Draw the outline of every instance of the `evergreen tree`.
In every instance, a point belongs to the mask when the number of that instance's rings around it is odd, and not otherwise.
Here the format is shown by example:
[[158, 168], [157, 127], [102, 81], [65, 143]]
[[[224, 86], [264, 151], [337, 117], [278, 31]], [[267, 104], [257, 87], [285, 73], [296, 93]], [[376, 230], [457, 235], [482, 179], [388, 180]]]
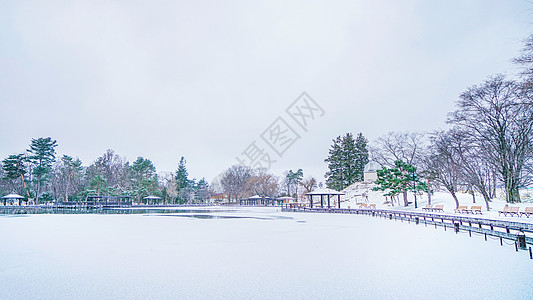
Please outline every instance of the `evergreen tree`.
[[191, 182], [188, 178], [188, 172], [186, 166], [186, 161], [184, 157], [181, 157], [176, 174], [176, 189], [178, 193], [178, 200], [182, 203], [188, 200], [188, 193]]
[[342, 156], [342, 139], [340, 136], [333, 140], [333, 144], [329, 151], [329, 157], [325, 161], [328, 165], [329, 171], [326, 172], [326, 183], [328, 187], [337, 190], [342, 190], [343, 188], [344, 178]]
[[354, 139], [352, 133], [348, 133], [342, 137], [340, 136], [333, 140], [333, 144], [329, 151], [329, 157], [324, 161], [328, 163], [328, 170], [325, 175], [326, 179], [326, 183], [328, 187], [337, 190], [341, 190], [357, 181], [363, 181], [363, 176], [364, 166], [368, 163], [369, 159], [368, 158], [367, 141], [361, 133]]
[[98, 174], [99, 175], [96, 175], [90, 180], [88, 189], [86, 192], [87, 195], [95, 195], [99, 196], [104, 195], [109, 195], [109, 190], [108, 183], [106, 178]]
[[11, 155], [2, 161], [2, 168], [4, 172], [3, 180], [17, 180], [20, 178], [23, 188], [29, 198], [30, 195], [26, 185], [25, 174], [26, 176], [26, 170], [24, 164], [25, 158], [24, 154], [17, 154], [15, 155]]
[[46, 182], [48, 173], [50, 173], [52, 164], [55, 160], [55, 147], [57, 146], [57, 142], [49, 137], [45, 138], [32, 139], [30, 146], [30, 149], [26, 150], [30, 153], [29, 160], [34, 165], [33, 172], [37, 187], [36, 198], [36, 202], [38, 205], [42, 182]]
[[369, 154], [367, 146], [368, 140], [364, 137], [362, 133], [359, 133], [355, 141], [355, 151], [356, 149], [355, 156], [355, 181], [364, 181], [364, 170], [365, 166], [369, 163]]
[[136, 161], [134, 161], [130, 168], [131, 175], [133, 182], [132, 190], [134, 196], [136, 196], [139, 201], [144, 197], [151, 195], [159, 195], [158, 182], [156, 171], [155, 167], [151, 161], [142, 157], [138, 157]]
[[209, 185], [205, 178], [202, 178], [196, 183], [195, 188], [195, 195], [196, 199], [202, 202], [206, 202], [210, 195], [209, 189]]
[[356, 148], [355, 141], [351, 133], [347, 133], [342, 139], [341, 146], [341, 168], [344, 168], [343, 174], [344, 176], [341, 189], [343, 189], [356, 181], [357, 181], [356, 162]]
[[[297, 188], [298, 184], [302, 181], [303, 177], [303, 171], [302, 169], [298, 169], [295, 173], [291, 170], [289, 170], [286, 174], [284, 182], [287, 188], [287, 196], [291, 196], [296, 195], [296, 199], [298, 197]], [[294, 193], [291, 194], [291, 187], [295, 187]]]
[[372, 189], [376, 191], [386, 191], [385, 196], [396, 197], [399, 193], [403, 194], [404, 205], [408, 206], [407, 194], [409, 190], [415, 193], [415, 198], [418, 191], [428, 191], [426, 183], [421, 182], [415, 166], [408, 164], [400, 160], [396, 160], [394, 168], [388, 168], [384, 167], [380, 170], [377, 170], [378, 179], [375, 182], [378, 186]]

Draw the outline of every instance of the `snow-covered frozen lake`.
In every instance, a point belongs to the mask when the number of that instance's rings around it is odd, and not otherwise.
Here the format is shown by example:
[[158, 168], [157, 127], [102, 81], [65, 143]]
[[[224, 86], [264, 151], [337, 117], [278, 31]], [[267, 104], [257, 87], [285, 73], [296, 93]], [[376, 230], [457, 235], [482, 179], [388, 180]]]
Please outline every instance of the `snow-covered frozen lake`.
[[243, 208], [216, 212], [209, 211], [179, 212], [175, 214], [82, 215], [36, 215], [0, 216], [0, 299], [108, 299], [215, 298], [236, 299], [491, 299], [533, 299], [533, 262], [526, 251], [515, 252], [512, 246], [499, 247], [499, 242], [438, 229], [358, 215], [286, 213], [270, 208]]

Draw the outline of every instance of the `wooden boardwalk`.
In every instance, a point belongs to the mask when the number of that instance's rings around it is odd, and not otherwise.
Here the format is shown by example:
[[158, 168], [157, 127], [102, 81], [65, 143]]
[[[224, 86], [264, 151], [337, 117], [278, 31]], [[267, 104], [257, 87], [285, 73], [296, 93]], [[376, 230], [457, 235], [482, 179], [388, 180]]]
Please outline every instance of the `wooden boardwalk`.
[[87, 201], [89, 202], [62, 202], [51, 205], [33, 205], [11, 206], [0, 206], [0, 214], [5, 214], [9, 215], [16, 214], [70, 214], [97, 213], [118, 213], [122, 211], [121, 209], [140, 209], [146, 208], [147, 209], [162, 209], [178, 207], [204, 207], [217, 206], [209, 203], [181, 204], [155, 204], [151, 205], [114, 202], [98, 203]]
[[458, 234], [461, 230], [470, 234], [475, 233], [484, 235], [486, 240], [488, 235], [499, 239], [502, 244], [502, 239], [516, 241], [519, 234], [525, 235], [526, 244], [533, 245], [533, 223], [519, 222], [521, 221], [493, 219], [476, 216], [472, 216], [442, 213], [428, 212], [415, 212], [395, 210], [379, 209], [315, 208], [295, 208], [283, 207], [282, 212], [299, 212], [357, 214], [403, 221], [412, 222], [416, 224], [439, 226], [445, 229], [455, 230]]

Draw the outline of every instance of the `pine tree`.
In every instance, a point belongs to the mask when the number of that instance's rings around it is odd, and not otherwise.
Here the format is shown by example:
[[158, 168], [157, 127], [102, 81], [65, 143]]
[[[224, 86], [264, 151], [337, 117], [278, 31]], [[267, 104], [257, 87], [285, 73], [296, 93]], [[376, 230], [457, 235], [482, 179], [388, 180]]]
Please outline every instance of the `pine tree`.
[[341, 157], [342, 166], [340, 166], [344, 168], [343, 174], [344, 172], [344, 177], [342, 181], [342, 189], [348, 186], [352, 183], [356, 181], [356, 170], [355, 166], [356, 154], [355, 141], [351, 133], [347, 133], [342, 139], [341, 148], [342, 146], [342, 159]]
[[26, 191], [27, 196], [30, 197], [30, 195], [26, 185], [25, 174], [26, 176], [26, 170], [24, 164], [26, 157], [22, 154], [18, 154], [14, 155], [11, 155], [2, 161], [2, 168], [5, 172], [3, 180], [16, 180], [20, 178], [24, 191]]
[[333, 140], [333, 144], [329, 151], [329, 157], [325, 161], [328, 165], [329, 171], [327, 171], [325, 175], [326, 179], [326, 183], [328, 187], [337, 190], [341, 190], [343, 187], [343, 183], [344, 179], [342, 165], [342, 139], [340, 136]]
[[176, 172], [176, 176], [175, 178], [177, 183], [176, 188], [176, 189], [178, 193], [178, 200], [182, 203], [186, 201], [188, 199], [186, 194], [187, 190], [187, 189], [190, 185], [191, 181], [188, 178], [188, 172], [186, 166], [186, 161], [183, 156], [181, 158]]
[[404, 205], [408, 207], [407, 192], [411, 191], [416, 194], [419, 191], [427, 191], [428, 189], [426, 184], [420, 181], [416, 167], [397, 159], [394, 164], [395, 164], [394, 168], [388, 168], [384, 167], [380, 170], [377, 170], [378, 179], [375, 182], [378, 186], [372, 189], [376, 191], [386, 191], [385, 196], [395, 197], [399, 194], [403, 194]]
[[40, 193], [42, 183], [47, 180], [47, 175], [50, 173], [52, 164], [55, 160], [55, 147], [57, 146], [57, 142], [49, 137], [45, 138], [32, 139], [30, 146], [30, 149], [26, 150], [30, 153], [29, 160], [34, 164], [33, 174], [36, 178], [37, 189], [36, 196], [36, 203], [38, 204]]
[[341, 190], [357, 181], [363, 181], [363, 175], [364, 167], [368, 162], [367, 139], [360, 133], [356, 140], [351, 133], [347, 133], [344, 137], [340, 136], [333, 140], [333, 144], [329, 151], [329, 157], [324, 161], [328, 163], [329, 169], [325, 176], [327, 186], [333, 189]]
[[362, 133], [359, 133], [355, 141], [355, 181], [364, 181], [364, 170], [365, 166], [369, 163], [369, 154], [367, 146], [368, 140], [364, 137]]
[[142, 157], [138, 157], [136, 161], [131, 165], [130, 169], [132, 178], [134, 182], [133, 190], [134, 196], [135, 194], [140, 201], [144, 197], [151, 195], [158, 194], [159, 190], [156, 172], [156, 168], [150, 160]]
[[[297, 189], [298, 185], [301, 181], [303, 178], [303, 171], [302, 169], [298, 169], [295, 173], [291, 170], [287, 171], [286, 174], [284, 182], [287, 188], [287, 196], [291, 196], [296, 195], [296, 199], [298, 196]], [[291, 193], [291, 187], [294, 187], [294, 193]]]
[[202, 178], [196, 183], [195, 188], [195, 195], [196, 199], [202, 202], [204, 202], [208, 199], [209, 195], [209, 185], [205, 178]]
[[91, 178], [86, 192], [89, 194], [100, 196], [101, 195], [109, 195], [109, 188], [108, 183], [106, 178], [98, 174]]

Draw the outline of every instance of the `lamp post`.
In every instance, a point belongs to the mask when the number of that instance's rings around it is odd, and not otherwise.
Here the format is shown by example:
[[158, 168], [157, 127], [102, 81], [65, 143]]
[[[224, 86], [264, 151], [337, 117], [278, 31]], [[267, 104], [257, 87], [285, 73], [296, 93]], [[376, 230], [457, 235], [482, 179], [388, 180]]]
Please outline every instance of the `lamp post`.
[[415, 172], [414, 166], [411, 170], [412, 176], [413, 187], [413, 191], [414, 199], [415, 209], [417, 208], [417, 204], [416, 189]]

